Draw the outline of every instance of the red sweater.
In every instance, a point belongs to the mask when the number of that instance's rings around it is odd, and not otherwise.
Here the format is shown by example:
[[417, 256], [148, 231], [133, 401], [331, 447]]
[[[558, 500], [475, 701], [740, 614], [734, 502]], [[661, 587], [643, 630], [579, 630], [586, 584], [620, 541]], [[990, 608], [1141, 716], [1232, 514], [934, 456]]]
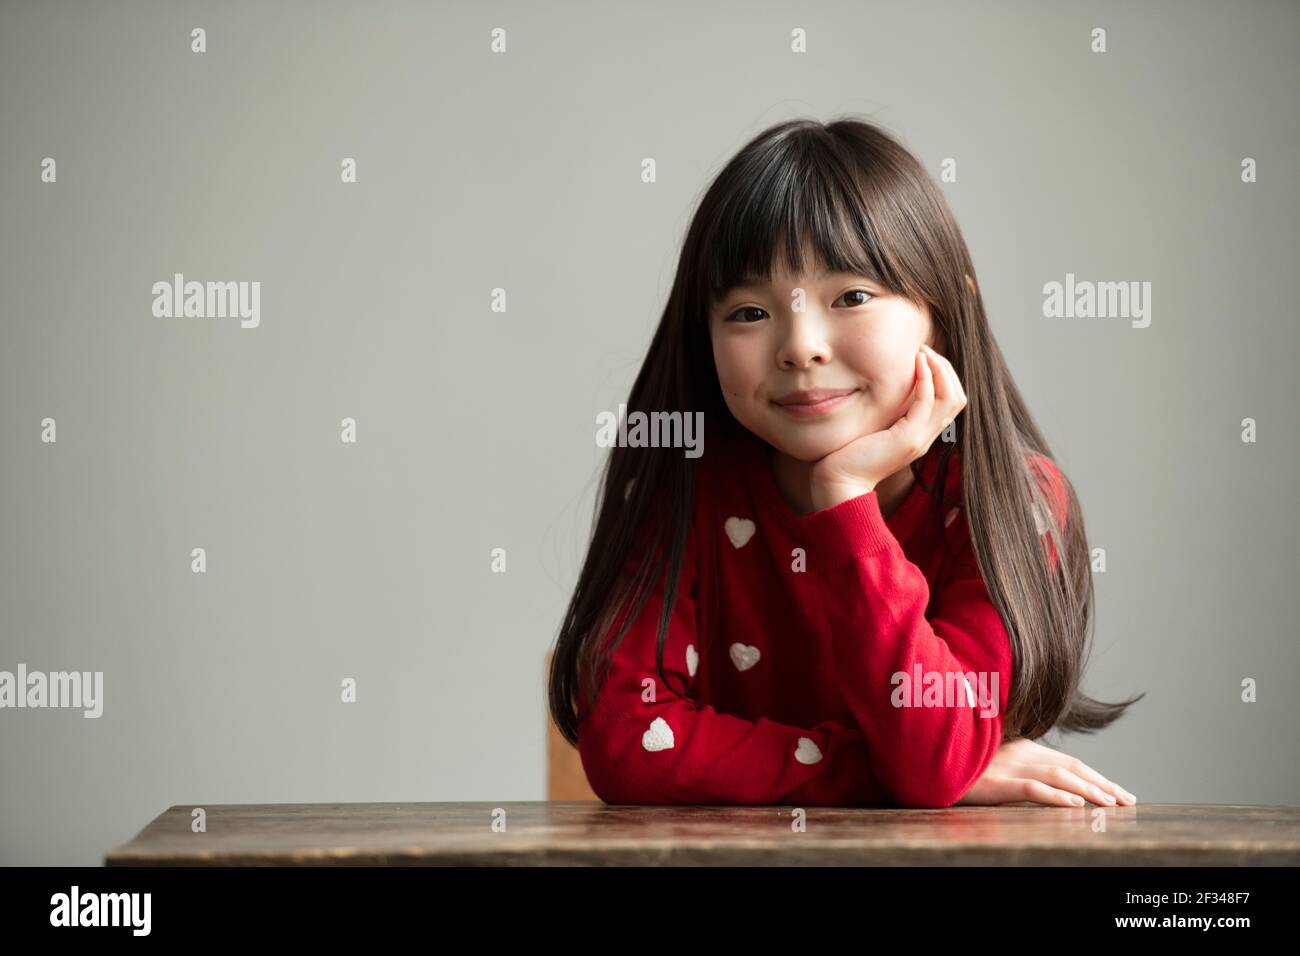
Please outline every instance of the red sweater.
[[[979, 574], [960, 507], [960, 458], [951, 457], [940, 517], [930, 518], [931, 498], [917, 481], [893, 514], [883, 517], [874, 491], [812, 514], [800, 516], [784, 499], [772, 474], [768, 444], [749, 434], [720, 444], [698, 462], [694, 513], [663, 657], [668, 686], [658, 678], [655, 649], [664, 577], [619, 645], [593, 708], [579, 710], [579, 752], [589, 783], [604, 802], [636, 804], [858, 805], [950, 806], [980, 778], [1001, 742], [1013, 662], [1008, 635]], [[1044, 462], [1058, 523], [1063, 522], [1064, 498], [1052, 463]], [[922, 462], [927, 483], [935, 477], [940, 444], [936, 441]], [[939, 536], [946, 535], [954, 554], [946, 560]], [[625, 574], [643, 555], [630, 556]]]

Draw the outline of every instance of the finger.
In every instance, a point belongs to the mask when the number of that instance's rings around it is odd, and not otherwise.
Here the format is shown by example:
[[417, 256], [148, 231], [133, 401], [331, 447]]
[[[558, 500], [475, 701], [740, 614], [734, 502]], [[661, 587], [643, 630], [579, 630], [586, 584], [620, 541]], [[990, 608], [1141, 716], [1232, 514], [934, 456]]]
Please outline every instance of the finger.
[[1053, 764], [1060, 765], [1115, 796], [1118, 802], [1122, 802], [1130, 805], [1136, 803], [1136, 798], [1125, 790], [1077, 758], [1051, 748], [1043, 747], [1042, 749]]
[[930, 357], [935, 370], [936, 388], [936, 396], [941, 406], [947, 408], [947, 419], [954, 418], [956, 413], [966, 406], [966, 397], [951, 362], [928, 346], [924, 346]]
[[918, 351], [915, 363], [915, 381], [912, 396], [914, 402], [920, 399], [925, 386], [925, 357], [923, 351]]
[[964, 406], [966, 402], [966, 397], [959, 378], [951, 361], [938, 353], [928, 346], [925, 346], [939, 370], [940, 376], [944, 381], [944, 390], [946, 398], [959, 408]]
[[1084, 799], [1077, 795], [1053, 787], [1039, 780], [1028, 779], [1020, 781], [1023, 799], [1048, 805], [1080, 807], [1084, 805]]
[[947, 428], [963, 405], [953, 397], [957, 387], [955, 375], [949, 363], [926, 345], [922, 348], [927, 354], [934, 384], [935, 401], [931, 411], [927, 434], [926, 448], [930, 447], [934, 440]]
[[935, 390], [935, 396], [938, 403], [943, 404], [948, 398], [951, 393], [951, 388], [945, 363], [940, 356], [927, 345], [922, 345], [922, 351], [926, 356], [930, 367], [931, 367]]
[[915, 428], [916, 410], [923, 403], [926, 384], [926, 378], [923, 367], [924, 358], [919, 349], [914, 362], [914, 368], [916, 379], [908, 400], [907, 407], [903, 415], [896, 419], [890, 427], [889, 431], [900, 443], [906, 443], [907, 437], [910, 431]]
[[956, 412], [957, 407], [952, 398], [952, 382], [948, 368], [939, 355], [927, 346], [922, 346], [922, 350], [925, 354], [934, 385], [935, 404], [931, 410], [926, 432], [927, 441], [926, 445], [927, 449], [949, 424]]
[[1118, 801], [1117, 797], [1096, 784], [1087, 780], [1061, 765], [1055, 765], [1043, 768], [1046, 775], [1043, 779], [1049, 781], [1058, 788], [1077, 794], [1099, 805], [1114, 806]]
[[1103, 790], [1113, 795], [1118, 803], [1134, 804], [1137, 800], [1123, 788], [1095, 770], [1076, 758], [1069, 758], [1064, 765], [1069, 770]]
[[934, 405], [933, 378], [927, 358], [923, 351], [918, 351], [920, 369], [917, 387], [919, 391], [914, 402], [899, 423], [904, 430], [915, 429], [925, 424], [931, 416]]

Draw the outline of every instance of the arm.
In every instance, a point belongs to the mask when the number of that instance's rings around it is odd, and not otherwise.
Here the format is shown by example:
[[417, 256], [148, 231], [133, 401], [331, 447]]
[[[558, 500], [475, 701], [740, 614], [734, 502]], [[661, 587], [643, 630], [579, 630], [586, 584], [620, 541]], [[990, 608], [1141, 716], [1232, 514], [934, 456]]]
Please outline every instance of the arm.
[[[882, 804], [889, 801], [873, 775], [870, 752], [864, 735], [855, 728], [828, 721], [806, 729], [761, 718], [753, 722], [700, 705], [688, 696], [679, 696], [659, 679], [656, 664], [656, 639], [666, 574], [660, 581], [614, 653], [609, 672], [590, 711], [579, 715], [579, 750], [585, 772], [595, 793], [606, 803], [657, 804], [840, 805]], [[690, 690], [704, 656], [696, 625], [696, 537], [691, 528], [664, 651], [664, 671], [675, 686]], [[654, 685], [642, 687], [648, 677]]]
[[[978, 781], [1002, 742], [1003, 719], [1010, 689], [1012, 658], [1009, 636], [979, 572], [963, 520], [957, 531], [953, 572], [943, 588], [938, 611], [932, 620], [925, 617], [931, 590], [921, 570], [908, 559], [881, 515], [877, 493], [872, 491], [816, 513], [809, 529], [809, 572], [813, 573], [829, 620], [844, 700], [871, 743], [877, 775], [891, 796], [906, 807], [941, 807], [953, 805]], [[940, 674], [937, 690], [926, 682], [931, 671]], [[1056, 562], [1048, 537], [1048, 555]]]

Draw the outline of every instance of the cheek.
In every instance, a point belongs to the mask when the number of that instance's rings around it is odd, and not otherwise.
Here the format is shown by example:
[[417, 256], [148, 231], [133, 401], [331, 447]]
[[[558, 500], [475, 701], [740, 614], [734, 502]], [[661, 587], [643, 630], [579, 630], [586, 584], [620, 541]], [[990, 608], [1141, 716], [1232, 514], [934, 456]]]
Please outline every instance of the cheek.
[[719, 342], [715, 341], [713, 350], [715, 366], [721, 388], [725, 395], [746, 395], [754, 390], [759, 376], [755, 372], [754, 364], [746, 354], [746, 350], [737, 346], [734, 342]]
[[850, 357], [852, 367], [867, 389], [867, 401], [874, 405], [891, 409], [906, 401], [915, 383], [914, 349], [911, 341], [897, 335], [878, 334], [855, 341]]
[[899, 374], [899, 360], [902, 354], [901, 345], [894, 336], [877, 331], [854, 339], [841, 354], [847, 363], [872, 392], [890, 392], [895, 390]]

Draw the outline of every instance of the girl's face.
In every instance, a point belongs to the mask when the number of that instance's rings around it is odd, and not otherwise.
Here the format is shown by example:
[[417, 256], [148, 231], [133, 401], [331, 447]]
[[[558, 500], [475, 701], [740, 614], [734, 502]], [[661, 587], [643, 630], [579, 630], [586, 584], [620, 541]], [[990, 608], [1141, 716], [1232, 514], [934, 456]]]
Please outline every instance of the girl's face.
[[[915, 382], [915, 357], [922, 342], [942, 352], [941, 344], [932, 340], [933, 326], [929, 309], [892, 294], [866, 277], [848, 273], [822, 272], [815, 276], [795, 276], [781, 271], [768, 286], [742, 286], [730, 290], [709, 314], [709, 329], [717, 373], [728, 408], [741, 424], [788, 456], [807, 462], [815, 461], [866, 434], [887, 429], [906, 412]], [[847, 393], [817, 406], [806, 404], [810, 397], [791, 394], [813, 389]], [[802, 311], [796, 311], [795, 289], [803, 289]]]

